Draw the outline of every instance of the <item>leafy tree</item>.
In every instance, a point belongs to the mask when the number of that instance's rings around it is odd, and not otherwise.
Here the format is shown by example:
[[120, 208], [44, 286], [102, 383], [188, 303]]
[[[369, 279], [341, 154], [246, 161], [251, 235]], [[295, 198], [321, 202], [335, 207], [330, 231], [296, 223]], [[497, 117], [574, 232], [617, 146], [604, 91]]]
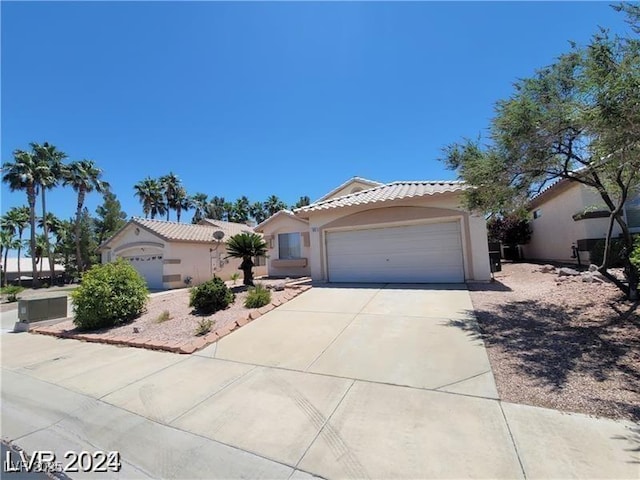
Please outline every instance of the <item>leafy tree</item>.
[[251, 204], [250, 209], [250, 214], [258, 224], [262, 223], [267, 217], [266, 209], [263, 203], [258, 201]]
[[155, 219], [156, 216], [165, 214], [167, 210], [167, 206], [165, 202], [163, 189], [161, 185], [157, 180], [147, 176], [145, 179], [134, 185], [135, 194], [139, 199], [142, 205], [145, 218]]
[[107, 191], [103, 195], [103, 203], [96, 208], [97, 217], [94, 221], [94, 225], [97, 244], [100, 245], [126, 224], [127, 215], [121, 208], [121, 204], [114, 193]]
[[[30, 237], [30, 247], [33, 252], [36, 248], [36, 223], [35, 210], [38, 182], [38, 165], [32, 153], [21, 150], [13, 151], [14, 161], [4, 163], [2, 169], [4, 173], [2, 179], [2, 181], [8, 184], [11, 191], [21, 190], [26, 192], [29, 211]], [[38, 287], [40, 283], [35, 258], [32, 257], [32, 270], [33, 286]]]
[[[532, 194], [551, 182], [561, 179], [584, 184], [597, 190], [610, 213], [604, 258], [599, 270], [632, 299], [637, 299], [638, 273], [626, 256], [625, 270], [628, 282], [627, 286], [608, 272], [611, 234], [615, 223], [620, 227], [625, 251], [632, 252], [633, 240], [623, 213], [625, 203], [640, 185], [640, 110], [638, 102], [640, 87], [640, 41], [637, 37], [623, 38], [612, 36], [605, 30], [600, 30], [584, 48], [574, 44], [570, 53], [562, 54], [555, 63], [536, 72], [533, 77], [518, 81], [511, 98], [497, 102], [496, 115], [490, 125], [491, 141], [488, 145], [469, 140], [446, 147], [444, 160], [449, 168], [456, 169], [461, 177], [476, 188], [468, 190], [467, 201], [470, 207], [490, 212], [508, 211], [523, 205]], [[638, 28], [638, 6], [621, 6], [627, 11], [632, 28]]]
[[305, 206], [310, 205], [311, 201], [309, 196], [301, 196], [294, 206], [293, 204], [293, 209], [300, 208]]
[[[45, 142], [42, 144], [34, 143], [30, 143], [37, 168], [36, 182], [41, 193], [42, 209], [42, 218], [47, 218], [46, 199], [46, 191], [51, 189], [58, 185], [62, 177], [63, 169], [63, 160], [68, 156], [63, 152], [58, 150], [54, 145]], [[52, 251], [49, 239], [49, 227], [47, 222], [43, 222], [43, 231], [45, 251], [49, 260], [50, 268], [50, 280], [52, 283], [55, 279], [55, 268]]]
[[233, 257], [243, 259], [240, 268], [244, 273], [243, 285], [253, 285], [253, 273], [252, 269], [254, 265], [253, 260], [254, 257], [265, 256], [267, 252], [267, 245], [260, 235], [253, 233], [244, 232], [230, 237], [227, 243], [227, 258]]
[[195, 211], [192, 220], [192, 224], [197, 224], [204, 218], [208, 203], [208, 198], [206, 194], [202, 193], [197, 193], [191, 197], [191, 204]]
[[271, 216], [280, 211], [287, 208], [287, 205], [275, 195], [272, 195], [267, 198], [264, 205], [268, 216]]
[[98, 168], [94, 162], [90, 160], [81, 160], [70, 163], [65, 169], [63, 176], [63, 184], [71, 187], [77, 194], [76, 223], [75, 231], [76, 241], [76, 260], [78, 270], [81, 274], [84, 270], [84, 264], [81, 246], [81, 223], [84, 203], [86, 195], [94, 190], [99, 193], [103, 193], [108, 190], [109, 184], [101, 180], [102, 170]]
[[514, 246], [526, 244], [530, 241], [532, 232], [528, 219], [522, 213], [516, 212], [512, 213], [492, 216], [487, 222], [488, 237], [491, 242], [500, 242], [505, 245], [510, 246]]
[[[20, 207], [13, 207], [4, 215], [4, 224], [14, 233], [18, 234], [17, 254], [18, 260], [21, 256], [21, 251], [23, 243], [23, 239], [22, 239], [24, 230], [29, 224], [29, 208], [25, 206]], [[18, 273], [18, 280], [20, 286], [22, 283], [21, 276], [21, 266], [19, 260], [17, 265]]]
[[[75, 258], [76, 251], [75, 244], [75, 237], [74, 233], [75, 229], [75, 221], [72, 219], [68, 220], [61, 220], [60, 227], [55, 233], [56, 237], [56, 244], [54, 252], [56, 257], [62, 262], [65, 268], [65, 274], [74, 277], [78, 274], [77, 265]], [[81, 230], [86, 231], [86, 226]], [[81, 244], [87, 243], [86, 241]]]

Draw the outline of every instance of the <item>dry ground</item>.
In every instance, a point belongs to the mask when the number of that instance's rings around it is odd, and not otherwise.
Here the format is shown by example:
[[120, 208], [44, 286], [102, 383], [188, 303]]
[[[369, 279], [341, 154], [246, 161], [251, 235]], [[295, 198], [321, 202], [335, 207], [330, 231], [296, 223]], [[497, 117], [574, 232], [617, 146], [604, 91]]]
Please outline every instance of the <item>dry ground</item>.
[[472, 302], [489, 355], [501, 400], [613, 418], [640, 420], [640, 318], [637, 306], [624, 300], [620, 290], [608, 283], [584, 283], [578, 277], [560, 281], [555, 273], [539, 273], [539, 265], [525, 263], [503, 265], [503, 271], [496, 274], [494, 283], [470, 285]]
[[[189, 302], [189, 289], [182, 289], [153, 294], [148, 302], [146, 312], [135, 320], [119, 326], [106, 329], [90, 331], [93, 333], [107, 332], [119, 336], [125, 336], [138, 335], [142, 338], [163, 341], [182, 341], [187, 342], [196, 338], [196, 329], [200, 321], [208, 319], [213, 321], [211, 332], [222, 329], [226, 326], [234, 323], [241, 316], [251, 311], [244, 306], [244, 301], [247, 295], [246, 288], [239, 287], [231, 287], [236, 294], [235, 300], [228, 308], [209, 315], [202, 315], [195, 312], [193, 308], [188, 306]], [[72, 320], [67, 320], [56, 325], [66, 330], [75, 332]], [[281, 299], [286, 291], [271, 291], [271, 300]], [[164, 312], [168, 312], [168, 319], [164, 320], [162, 316]]]

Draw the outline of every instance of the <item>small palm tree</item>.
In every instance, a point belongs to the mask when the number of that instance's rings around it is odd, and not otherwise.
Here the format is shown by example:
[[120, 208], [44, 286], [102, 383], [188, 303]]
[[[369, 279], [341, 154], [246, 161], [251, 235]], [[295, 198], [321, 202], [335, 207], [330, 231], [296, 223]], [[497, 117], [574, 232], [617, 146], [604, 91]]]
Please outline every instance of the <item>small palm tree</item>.
[[102, 193], [109, 189], [109, 184], [101, 180], [102, 170], [98, 168], [94, 162], [90, 160], [81, 160], [70, 163], [65, 169], [63, 176], [63, 184], [70, 186], [77, 194], [77, 204], [75, 230], [76, 242], [76, 259], [78, 272], [82, 272], [84, 266], [80, 247], [81, 239], [80, 231], [81, 229], [81, 218], [86, 194], [95, 191]]
[[[2, 228], [0, 231], [0, 255], [2, 255], [2, 251], [4, 251], [3, 276], [3, 286], [7, 287], [7, 262], [8, 254], [9, 250], [13, 249], [17, 249], [21, 246], [21, 242], [16, 238], [14, 237], [14, 233], [8, 229]], [[18, 265], [19, 263], [19, 257], [18, 259]], [[2, 226], [4, 227], [4, 223]]]
[[[4, 163], [2, 168], [3, 172], [2, 181], [8, 184], [11, 191], [22, 190], [26, 192], [28, 202], [29, 214], [30, 236], [30, 248], [35, 251], [36, 245], [36, 225], [35, 208], [38, 184], [37, 181], [38, 178], [37, 163], [33, 154], [22, 150], [13, 151], [14, 161], [10, 162]], [[32, 285], [37, 288], [39, 285], [39, 280], [36, 260], [32, 256]]]
[[[25, 206], [13, 207], [5, 214], [3, 223], [12, 231], [18, 234], [18, 240], [17, 257], [20, 258], [23, 241], [22, 239], [24, 230], [29, 224], [29, 208]], [[20, 286], [22, 283], [21, 276], [21, 266], [19, 260], [17, 264], [18, 274], [18, 280]]]
[[228, 254], [226, 258], [241, 258], [242, 262], [239, 269], [243, 271], [244, 276], [243, 281], [243, 285], [253, 286], [253, 273], [252, 269], [254, 265], [253, 260], [254, 257], [265, 256], [267, 252], [267, 245], [261, 236], [255, 233], [244, 232], [230, 237], [227, 243], [226, 249]]

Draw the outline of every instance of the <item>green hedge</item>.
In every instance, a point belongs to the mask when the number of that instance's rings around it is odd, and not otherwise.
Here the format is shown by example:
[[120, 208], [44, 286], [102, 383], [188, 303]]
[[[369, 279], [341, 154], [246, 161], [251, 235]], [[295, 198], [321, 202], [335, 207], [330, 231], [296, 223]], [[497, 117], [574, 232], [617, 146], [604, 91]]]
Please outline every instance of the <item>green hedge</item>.
[[74, 305], [74, 324], [81, 329], [86, 330], [113, 326], [134, 319], [144, 311], [148, 298], [148, 292], [145, 280], [141, 276], [126, 260], [119, 259], [118, 261], [101, 265], [95, 265], [90, 270], [83, 274], [81, 285], [71, 293]]

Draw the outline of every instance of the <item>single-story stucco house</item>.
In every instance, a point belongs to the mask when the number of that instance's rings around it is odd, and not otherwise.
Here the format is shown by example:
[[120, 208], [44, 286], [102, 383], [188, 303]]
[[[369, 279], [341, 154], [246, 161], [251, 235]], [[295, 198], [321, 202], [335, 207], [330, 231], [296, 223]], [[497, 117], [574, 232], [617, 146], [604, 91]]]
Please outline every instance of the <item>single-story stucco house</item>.
[[[16, 283], [20, 277], [25, 285], [29, 285], [32, 280], [32, 259], [23, 257], [19, 259], [16, 257], [8, 257], [6, 266], [3, 264], [4, 260], [0, 258], [0, 270], [7, 275], [7, 281], [10, 283]], [[42, 258], [38, 260], [37, 267], [39, 274], [39, 278], [48, 281], [51, 274], [49, 264], [48, 258]], [[61, 264], [54, 263], [54, 272], [57, 276], [62, 275], [65, 271], [65, 267]], [[18, 272], [18, 264], [20, 268], [20, 272]]]
[[[529, 243], [521, 247], [525, 259], [571, 263], [577, 263], [578, 257], [574, 258], [573, 245], [578, 249], [581, 263], [589, 263], [589, 252], [596, 242], [606, 237], [610, 213], [596, 189], [568, 179], [561, 179], [530, 200], [529, 207], [532, 218], [531, 222], [532, 236]], [[640, 232], [640, 193], [626, 203], [624, 210], [625, 219], [632, 232]], [[613, 232], [614, 237], [622, 233], [616, 222]]]
[[282, 210], [255, 227], [255, 231], [263, 233], [268, 245], [267, 268], [268, 276], [311, 276], [314, 281], [327, 282], [453, 283], [469, 281], [487, 281], [491, 279], [486, 224], [484, 216], [469, 211], [462, 206], [461, 194], [466, 187], [461, 181], [421, 181], [384, 183], [353, 177], [312, 204], [292, 211]]
[[[130, 262], [145, 279], [150, 289], [167, 289], [184, 287], [188, 284], [197, 285], [216, 276], [226, 280], [239, 271], [240, 259], [227, 258], [225, 242], [229, 237], [242, 232], [253, 232], [253, 228], [244, 224], [206, 219], [197, 224], [190, 224], [134, 217], [121, 229], [99, 247], [102, 257], [102, 263], [114, 261], [118, 258], [123, 258]], [[256, 266], [253, 271], [257, 275], [263, 275], [267, 271], [262, 258], [262, 266]], [[217, 231], [225, 234], [219, 242], [214, 235]]]

